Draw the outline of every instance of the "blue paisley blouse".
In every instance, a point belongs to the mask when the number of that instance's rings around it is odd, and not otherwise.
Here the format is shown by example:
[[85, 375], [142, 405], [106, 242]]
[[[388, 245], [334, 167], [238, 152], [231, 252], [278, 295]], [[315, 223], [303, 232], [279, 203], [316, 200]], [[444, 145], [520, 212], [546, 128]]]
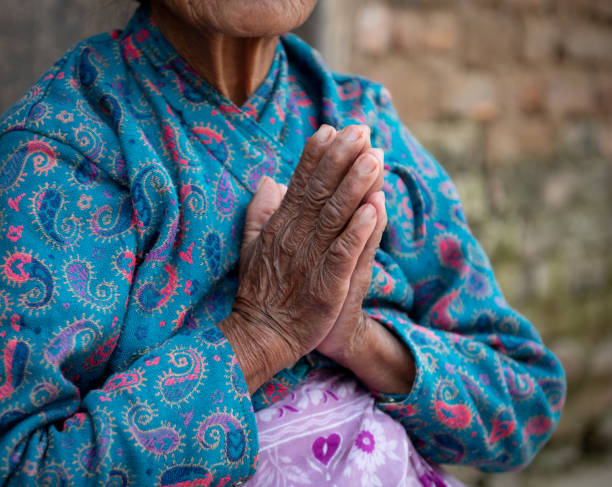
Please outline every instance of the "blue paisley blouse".
[[378, 407], [401, 423], [422, 455], [432, 462], [472, 465], [491, 472], [524, 466], [552, 433], [563, 407], [566, 386], [563, 370], [530, 323], [507, 304], [495, 280], [490, 263], [469, 230], [454, 186], [445, 172], [401, 123], [385, 88], [361, 77], [332, 74], [314, 50], [292, 35], [281, 37], [268, 77], [242, 107], [237, 107], [197, 76], [160, 34], [146, 7], [140, 7], [125, 30], [93, 37], [71, 48], [0, 121], [0, 346], [0, 480], [8, 485], [229, 485], [247, 479], [255, 471], [258, 445], [254, 412], [282, 398], [314, 369], [334, 365], [317, 353], [309, 354], [250, 396], [233, 350], [215, 324], [229, 314], [237, 285], [237, 266], [245, 209], [262, 174], [288, 184], [306, 141], [323, 122], [339, 128], [360, 122], [371, 126], [373, 144], [385, 150], [385, 186], [389, 219], [364, 307], [383, 326], [390, 327], [414, 354], [418, 376], [408, 395], [388, 395], [374, 392]]

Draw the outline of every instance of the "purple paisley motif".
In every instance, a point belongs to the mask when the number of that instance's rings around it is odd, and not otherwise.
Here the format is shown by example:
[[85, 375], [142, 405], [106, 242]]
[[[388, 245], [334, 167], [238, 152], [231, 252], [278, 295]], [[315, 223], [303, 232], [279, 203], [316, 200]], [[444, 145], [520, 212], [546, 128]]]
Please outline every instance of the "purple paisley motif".
[[25, 146], [18, 149], [5, 160], [0, 167], [0, 192], [10, 189], [19, 180], [22, 175], [28, 153], [28, 147]]
[[170, 468], [163, 473], [160, 480], [160, 485], [163, 487], [176, 487], [199, 486], [207, 486], [211, 484], [213, 479], [211, 472], [202, 466], [192, 465], [178, 465]]
[[145, 255], [145, 261], [155, 261], [162, 262], [166, 260], [175, 241], [178, 232], [179, 220], [178, 218], [173, 218], [163, 239], [161, 237], [158, 243]]
[[226, 458], [231, 462], [238, 462], [245, 456], [246, 448], [246, 437], [240, 422], [230, 415], [225, 413], [219, 413], [212, 416], [200, 423], [196, 437], [198, 444], [203, 448], [207, 450], [217, 448], [223, 437], [224, 440], [224, 447]]
[[0, 401], [10, 397], [17, 388], [23, 383], [28, 362], [30, 355], [30, 348], [26, 343], [21, 341], [12, 339], [7, 342], [2, 354], [2, 359], [4, 372], [0, 386]]
[[74, 168], [74, 177], [77, 182], [84, 186], [88, 186], [94, 183], [97, 179], [99, 175], [100, 171], [97, 165], [91, 162], [88, 158], [83, 158]]
[[507, 385], [512, 396], [518, 399], [527, 399], [533, 394], [535, 387], [535, 383], [529, 374], [517, 374], [512, 368], [507, 366], [503, 366], [504, 377]]
[[180, 443], [180, 436], [177, 430], [169, 426], [163, 425], [145, 430], [140, 428], [140, 426], [146, 426], [160, 416], [156, 413], [148, 405], [140, 404], [136, 404], [127, 411], [127, 421], [129, 429], [135, 439], [146, 451], [155, 455], [167, 455], [177, 450]]
[[204, 255], [204, 260], [213, 278], [216, 279], [220, 276], [221, 266], [221, 251], [224, 243], [218, 233], [213, 231], [213, 232], [208, 233], [204, 239], [203, 245]]
[[433, 443], [436, 445], [439, 454], [444, 463], [457, 464], [461, 462], [465, 456], [465, 446], [455, 435], [445, 434], [434, 434], [431, 438]]
[[129, 476], [126, 472], [120, 469], [115, 468], [110, 471], [109, 478], [108, 482], [105, 485], [105, 487], [128, 487], [130, 484]]
[[117, 215], [113, 215], [113, 206], [109, 205], [104, 205], [97, 209], [91, 219], [91, 229], [94, 235], [104, 239], [108, 239], [118, 237], [132, 228], [133, 222], [133, 211], [131, 198], [125, 197], [119, 206], [119, 211]]
[[110, 420], [104, 414], [94, 415], [95, 430], [96, 432], [96, 443], [88, 446], [79, 452], [79, 460], [80, 466], [86, 470], [90, 474], [94, 474], [109, 452], [111, 441], [111, 433]]
[[65, 201], [64, 195], [59, 189], [52, 187], [48, 187], [42, 189], [39, 193], [34, 196], [33, 201], [34, 214], [43, 232], [48, 238], [53, 243], [60, 246], [69, 246], [74, 244], [79, 238], [80, 220], [71, 214], [61, 222], [61, 231], [59, 227], [59, 214]]
[[564, 381], [553, 379], [545, 379], [538, 381], [538, 384], [546, 396], [551, 405], [551, 409], [554, 411], [559, 411], [562, 409], [565, 402], [566, 392], [566, 386]]
[[100, 136], [92, 129], [84, 125], [82, 125], [74, 129], [74, 135], [80, 150], [85, 157], [94, 162], [101, 154], [103, 146]]
[[262, 176], [267, 175], [272, 177], [276, 172], [277, 161], [276, 154], [269, 145], [262, 141], [257, 141], [257, 144], [248, 144], [246, 157], [254, 160], [250, 162], [253, 167], [250, 171], [248, 177], [248, 186], [253, 192]]
[[234, 189], [228, 172], [224, 170], [217, 184], [216, 199], [216, 207], [221, 216], [228, 216], [233, 214], [236, 197]]
[[46, 307], [52, 300], [55, 289], [54, 282], [50, 270], [39, 260], [28, 253], [24, 252], [16, 252], [6, 257], [4, 265], [4, 276], [12, 283], [20, 286], [27, 282], [32, 282], [33, 286], [25, 293], [21, 296], [20, 303], [26, 307], [31, 311], [36, 312]]
[[59, 391], [57, 387], [53, 384], [49, 382], [41, 382], [36, 385], [32, 390], [29, 395], [30, 401], [33, 405], [37, 407], [41, 407], [46, 404], [53, 402], [59, 395]]
[[36, 481], [36, 486], [47, 487], [68, 487], [70, 484], [70, 477], [65, 467], [54, 463], [46, 463], [39, 472]]
[[190, 349], [173, 351], [170, 355], [170, 362], [174, 368], [164, 373], [159, 382], [159, 389], [165, 401], [172, 404], [178, 403], [187, 399], [196, 389], [199, 384], [204, 372], [205, 366], [203, 358], [194, 350]]
[[133, 205], [137, 216], [137, 227], [142, 231], [146, 231], [152, 220], [154, 210], [152, 206], [153, 199], [148, 194], [150, 189], [158, 193], [162, 193], [169, 185], [169, 178], [166, 172], [153, 165], [147, 165], [139, 171], [132, 181], [132, 191], [131, 193]]
[[116, 284], [103, 282], [98, 284], [94, 293], [90, 288], [93, 282], [91, 264], [85, 261], [73, 260], [66, 267], [65, 274], [71, 289], [77, 297], [86, 303], [97, 309], [109, 309], [115, 304], [116, 298]]

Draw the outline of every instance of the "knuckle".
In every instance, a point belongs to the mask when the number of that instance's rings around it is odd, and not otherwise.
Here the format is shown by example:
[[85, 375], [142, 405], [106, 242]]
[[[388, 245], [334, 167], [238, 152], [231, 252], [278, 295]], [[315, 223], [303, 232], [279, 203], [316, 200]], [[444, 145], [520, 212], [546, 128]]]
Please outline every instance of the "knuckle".
[[308, 183], [306, 194], [307, 204], [316, 207], [320, 207], [328, 198], [328, 191], [325, 183], [318, 175], [313, 175], [313, 176]]
[[355, 246], [356, 240], [354, 234], [349, 233], [344, 236], [340, 238], [333, 242], [329, 249], [330, 255], [332, 262], [338, 264], [347, 262], [352, 259], [352, 250]]
[[340, 205], [337, 200], [330, 199], [325, 206], [319, 217], [317, 230], [318, 230], [326, 234], [330, 232], [338, 231], [344, 226], [343, 215]]
[[330, 151], [328, 155], [329, 159], [333, 166], [333, 167], [337, 167], [346, 164], [348, 161], [347, 147], [343, 144], [339, 144], [334, 146]]
[[277, 237], [277, 244], [279, 249], [281, 253], [291, 256], [295, 255], [298, 249], [299, 245], [299, 239], [295, 238], [297, 233], [291, 226], [286, 226], [283, 230]]

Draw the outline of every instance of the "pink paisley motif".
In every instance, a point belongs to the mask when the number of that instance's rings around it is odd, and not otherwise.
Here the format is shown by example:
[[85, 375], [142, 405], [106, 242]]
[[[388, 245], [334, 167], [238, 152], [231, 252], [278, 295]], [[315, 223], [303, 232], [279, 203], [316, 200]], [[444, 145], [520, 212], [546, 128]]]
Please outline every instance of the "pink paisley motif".
[[439, 420], [451, 428], [456, 429], [465, 429], [472, 421], [472, 415], [468, 407], [462, 404], [450, 405], [442, 401], [435, 401], [436, 413]]
[[465, 264], [466, 260], [461, 247], [461, 244], [455, 235], [442, 235], [436, 238], [436, 249], [440, 263], [445, 267], [453, 269], [461, 274], [468, 270], [468, 266]]
[[26, 343], [15, 339], [8, 341], [3, 352], [4, 383], [0, 385], [0, 402], [11, 396], [14, 391], [23, 383], [25, 376], [27, 364], [29, 360], [30, 350]]
[[526, 433], [531, 436], [541, 436], [547, 434], [554, 425], [550, 417], [543, 415], [539, 415], [530, 417], [525, 428]]
[[174, 162], [176, 164], [180, 166], [188, 166], [189, 164], [188, 160], [183, 157], [179, 149], [179, 145], [177, 140], [177, 136], [174, 129], [168, 124], [164, 122], [162, 128], [164, 143]]
[[492, 444], [498, 442], [498, 441], [511, 435], [515, 431], [516, 427], [516, 422], [511, 420], [499, 420], [496, 418], [493, 422], [492, 430], [487, 441]]
[[51, 170], [57, 166], [57, 158], [55, 153], [49, 145], [39, 141], [32, 141], [28, 143], [28, 157], [32, 157], [34, 167], [34, 171], [38, 174], [46, 174]]
[[87, 368], [94, 368], [102, 364], [106, 363], [109, 358], [116, 347], [120, 335], [117, 334], [97, 347], [93, 354], [88, 357], [85, 364]]
[[459, 290], [454, 290], [449, 293], [438, 300], [432, 308], [431, 313], [431, 321], [434, 327], [439, 329], [450, 330], [457, 327], [457, 320], [451, 316], [450, 311], [451, 306], [459, 294]]
[[196, 389], [202, 377], [204, 369], [204, 360], [195, 350], [189, 349], [178, 350], [170, 354], [170, 363], [175, 367], [164, 373], [159, 383], [160, 391], [164, 400], [170, 403], [178, 403], [187, 399]]
[[[27, 282], [30, 278], [29, 273], [23, 269], [23, 265], [32, 262], [32, 256], [23, 252], [15, 252], [7, 257], [5, 260], [4, 269], [5, 274], [8, 279], [13, 282], [19, 284]], [[16, 266], [12, 265], [17, 262], [19, 262]]]
[[142, 371], [137, 369], [133, 372], [128, 372], [115, 374], [111, 379], [107, 381], [103, 388], [104, 393], [110, 393], [122, 390], [126, 390], [130, 395], [136, 389], [143, 384], [144, 380]]

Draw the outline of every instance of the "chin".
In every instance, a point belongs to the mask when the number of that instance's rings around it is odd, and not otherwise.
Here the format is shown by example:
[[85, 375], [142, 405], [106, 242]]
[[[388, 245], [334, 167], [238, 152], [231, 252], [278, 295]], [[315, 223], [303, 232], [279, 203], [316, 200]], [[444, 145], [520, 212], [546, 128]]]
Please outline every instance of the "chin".
[[308, 18], [318, 0], [159, 0], [179, 16], [193, 25], [199, 28], [235, 37], [258, 37], [275, 36], [289, 31], [301, 25]]

